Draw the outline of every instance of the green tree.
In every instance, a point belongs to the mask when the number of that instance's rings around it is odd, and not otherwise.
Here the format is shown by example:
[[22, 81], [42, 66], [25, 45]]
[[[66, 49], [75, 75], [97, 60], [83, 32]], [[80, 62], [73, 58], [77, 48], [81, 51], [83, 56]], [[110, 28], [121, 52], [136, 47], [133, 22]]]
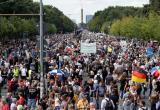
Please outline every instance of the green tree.
[[48, 5], [47, 5], [45, 6], [44, 7], [45, 17], [44, 19], [46, 23], [50, 23], [55, 25], [57, 29], [57, 32], [61, 33], [62, 32], [66, 33], [64, 32], [70, 32], [74, 30], [75, 24], [67, 17], [60, 11], [56, 8]]
[[102, 27], [104, 20], [100, 17], [102, 16], [96, 16], [94, 19], [89, 22], [88, 26], [90, 31], [99, 32], [101, 31], [101, 25]]
[[1, 37], [5, 36], [9, 36], [10, 34], [11, 33], [12, 33], [16, 30], [14, 26], [8, 19], [4, 17], [0, 17], [0, 35]]
[[109, 22], [105, 22], [105, 24], [104, 22], [101, 28], [101, 31], [107, 34], [109, 33], [110, 27], [110, 23]]
[[[2, 23], [0, 24], [1, 28], [0, 32], [0, 36], [11, 36], [20, 37], [22, 36], [24, 32], [26, 32], [30, 35], [34, 35], [37, 34], [37, 26], [35, 25], [39, 24], [39, 16], [21, 16], [17, 17], [13, 16], [15, 17], [4, 17], [0, 18]], [[48, 28], [49, 28], [49, 33], [59, 32], [71, 32], [73, 31], [76, 24], [75, 24], [66, 16], [59, 10], [56, 8], [52, 6], [46, 5], [44, 5], [44, 20], [45, 24], [50, 24]], [[0, 13], [11, 14], [38, 14], [39, 12], [39, 3], [37, 2], [33, 2], [33, 0], [11, 0], [8, 2], [5, 1], [7, 0], [0, 0], [0, 4], [1, 2], [6, 2], [0, 5]], [[6, 22], [3, 22], [4, 21]]]
[[53, 34], [57, 32], [56, 26], [53, 24], [47, 24], [47, 28], [48, 34]]
[[136, 37], [140, 39], [144, 39], [147, 40], [151, 39], [155, 39], [160, 41], [160, 31], [158, 31], [160, 28], [160, 16], [154, 12], [150, 12], [149, 16], [147, 17], [126, 17], [121, 20], [118, 20], [113, 23], [110, 30], [110, 33], [117, 36], [117, 35], [129, 37]]
[[110, 32], [111, 35], [120, 36], [121, 34], [121, 22], [122, 21], [118, 20], [116, 21], [111, 25]]
[[90, 31], [100, 32], [103, 26], [103, 30], [105, 30], [104, 26], [105, 27], [107, 28], [107, 26], [105, 26], [106, 22], [113, 24], [111, 23], [114, 22], [116, 20], [121, 19], [125, 17], [133, 16], [137, 16], [140, 17], [145, 15], [147, 13], [145, 13], [143, 8], [127, 7], [121, 7], [118, 6], [114, 7], [110, 7], [102, 11], [98, 11], [94, 16], [92, 20], [88, 23], [88, 27]]
[[[9, 30], [8, 29], [8, 20], [6, 18], [2, 17], [0, 19], [0, 34], [3, 35], [7, 34]], [[2, 36], [1, 35], [1, 37], [2, 37]]]
[[143, 38], [146, 39], [153, 39], [156, 37], [154, 36], [155, 28], [156, 28], [158, 23], [159, 23], [159, 19], [157, 18], [159, 18], [157, 14], [153, 12], [151, 12], [148, 17], [144, 18], [143, 21], [145, 22], [142, 22], [142, 28], [141, 26], [142, 32], [141, 30]]
[[150, 6], [151, 10], [155, 10], [154, 11], [159, 13], [160, 9], [160, 1], [158, 0], [150, 0]]

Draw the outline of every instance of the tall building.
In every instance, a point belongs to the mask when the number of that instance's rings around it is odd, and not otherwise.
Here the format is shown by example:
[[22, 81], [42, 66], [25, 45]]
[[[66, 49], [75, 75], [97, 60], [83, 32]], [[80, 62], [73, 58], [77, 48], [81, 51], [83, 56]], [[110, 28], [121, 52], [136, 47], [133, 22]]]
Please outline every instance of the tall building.
[[88, 23], [93, 17], [93, 15], [86, 15], [86, 23]]
[[81, 24], [83, 24], [83, 9], [81, 9]]

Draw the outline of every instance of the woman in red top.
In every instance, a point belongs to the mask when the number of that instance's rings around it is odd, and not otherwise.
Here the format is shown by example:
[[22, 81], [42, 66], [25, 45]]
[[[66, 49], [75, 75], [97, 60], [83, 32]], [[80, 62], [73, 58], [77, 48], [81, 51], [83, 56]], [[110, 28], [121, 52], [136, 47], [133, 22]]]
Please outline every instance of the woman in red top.
[[9, 110], [9, 106], [4, 98], [4, 100], [3, 100], [2, 98], [1, 102], [2, 100], [2, 110]]
[[19, 100], [17, 102], [18, 105], [24, 105], [25, 104], [25, 100], [20, 92], [19, 96]]

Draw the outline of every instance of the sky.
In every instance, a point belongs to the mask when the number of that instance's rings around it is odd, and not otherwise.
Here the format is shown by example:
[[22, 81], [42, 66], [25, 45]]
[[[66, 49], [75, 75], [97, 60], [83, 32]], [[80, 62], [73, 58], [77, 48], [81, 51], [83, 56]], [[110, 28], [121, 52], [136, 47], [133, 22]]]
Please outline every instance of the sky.
[[[86, 19], [86, 15], [94, 15], [94, 13], [100, 10], [102, 10], [110, 6], [130, 6], [141, 7], [145, 4], [148, 4], [149, 2], [149, 0], [43, 0], [43, 4], [47, 5], [51, 5], [58, 8], [60, 10], [67, 16], [73, 20], [75, 20], [76, 23], [80, 23], [81, 13], [80, 15], [81, 11], [81, 9], [82, 7], [84, 11], [84, 15], [83, 19], [85, 23]], [[40, 1], [38, 0], [33, 0], [36, 1]]]

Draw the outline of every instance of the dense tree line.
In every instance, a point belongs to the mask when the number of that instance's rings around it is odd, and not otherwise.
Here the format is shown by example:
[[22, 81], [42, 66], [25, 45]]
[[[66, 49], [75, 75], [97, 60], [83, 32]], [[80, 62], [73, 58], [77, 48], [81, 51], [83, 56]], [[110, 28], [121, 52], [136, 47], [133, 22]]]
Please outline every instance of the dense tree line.
[[127, 7], [123, 7], [117, 6], [115, 7], [110, 7], [102, 11], [98, 11], [97, 14], [96, 12], [92, 20], [88, 23], [88, 27], [90, 31], [98, 32], [103, 31], [107, 33], [109, 32], [109, 29], [112, 23], [113, 22], [118, 19], [120, 19], [127, 16], [144, 16], [144, 12], [143, 8]]
[[158, 0], [150, 0], [150, 6], [149, 4], [150, 9], [158, 13], [160, 13], [160, 1]]
[[[0, 36], [1, 38], [5, 36], [6, 37], [18, 37], [26, 35], [33, 35], [38, 34], [39, 26], [39, 16], [0, 16]], [[44, 30], [45, 34], [61, 33], [70, 32], [74, 30], [75, 26], [75, 24], [67, 17], [60, 11], [56, 8], [48, 5], [45, 5], [44, 8]], [[39, 3], [37, 2], [33, 2], [33, 0], [0, 0], [0, 14], [38, 14], [39, 12]]]
[[134, 37], [135, 38], [143, 39], [147, 40], [150, 39], [154, 39], [160, 41], [160, 16], [157, 14], [153, 12], [151, 12], [148, 17], [126, 17], [120, 20], [115, 21], [112, 25], [110, 30], [110, 34], [118, 36], [124, 36], [132, 38]]
[[1, 38], [6, 37], [15, 37], [24, 36], [24, 33], [33, 35], [37, 33], [36, 22], [35, 20], [31, 18], [32, 19], [26, 19], [18, 17], [10, 17], [8, 18], [4, 17], [0, 17], [0, 32]]
[[144, 5], [145, 6], [141, 8], [129, 7], [110, 7], [102, 11], [97, 12], [94, 16], [92, 20], [88, 23], [88, 26], [89, 30], [96, 32], [104, 32], [108, 34], [109, 33], [113, 35], [119, 36], [134, 37], [145, 39], [153, 39], [160, 40], [160, 15], [159, 17], [160, 11], [160, 1], [158, 0], [150, 0], [150, 4]]

